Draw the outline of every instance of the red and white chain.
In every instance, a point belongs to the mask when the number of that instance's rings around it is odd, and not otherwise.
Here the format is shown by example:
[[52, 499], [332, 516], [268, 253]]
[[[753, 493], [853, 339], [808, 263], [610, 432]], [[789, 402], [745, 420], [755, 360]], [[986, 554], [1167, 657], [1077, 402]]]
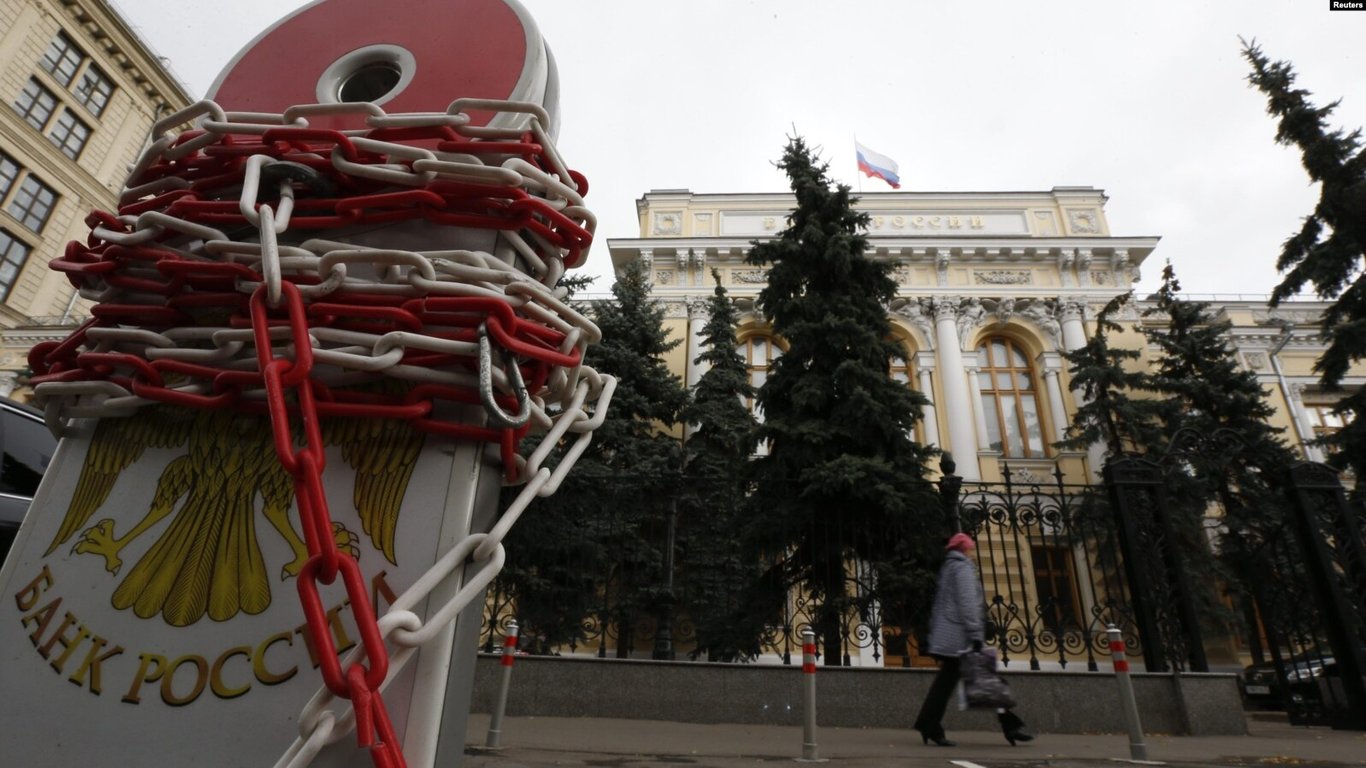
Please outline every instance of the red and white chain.
[[[201, 102], [158, 122], [120, 197], [118, 214], [93, 212], [87, 243], [71, 243], [52, 268], [65, 272], [84, 297], [95, 302], [91, 320], [62, 342], [38, 345], [29, 357], [36, 393], [55, 432], [64, 433], [73, 419], [126, 417], [157, 403], [269, 414], [281, 463], [292, 474], [309, 560], [298, 576], [301, 599], [325, 683], [300, 714], [300, 735], [277, 765], [307, 766], [321, 748], [354, 730], [378, 767], [404, 765], [380, 692], [415, 653], [479, 595], [503, 565], [503, 539], [533, 499], [553, 494], [601, 423], [616, 382], [582, 364], [584, 348], [600, 338], [596, 326], [566, 302], [558, 280], [585, 258], [596, 222], [582, 201], [587, 181], [566, 167], [546, 132], [547, 114], [535, 104], [467, 99], [455, 101], [445, 113], [388, 115], [372, 104], [304, 105], [277, 114], [227, 113], [210, 101]], [[489, 532], [471, 535], [445, 555], [377, 619], [355, 560], [336, 546], [321, 478], [325, 462], [319, 420], [344, 416], [403, 419], [419, 430], [499, 445], [506, 482], [524, 482], [523, 489]], [[363, 643], [339, 662], [317, 587], [340, 578], [346, 587]], [[522, 128], [470, 127], [467, 109], [524, 115]], [[382, 240], [393, 231], [407, 242], [465, 245], [438, 251], [369, 247], [345, 239]], [[309, 116], [359, 114], [366, 128], [346, 131], [311, 129]], [[469, 232], [496, 230], [518, 264], [470, 244]], [[388, 378], [411, 382], [403, 395], [358, 394], [355, 387]], [[455, 578], [459, 589], [424, 620], [413, 610]], [[523, 456], [519, 443], [531, 432], [544, 434], [538, 448]], [[569, 446], [552, 471], [545, 463], [552, 448]], [[338, 697], [352, 706], [331, 708]]]

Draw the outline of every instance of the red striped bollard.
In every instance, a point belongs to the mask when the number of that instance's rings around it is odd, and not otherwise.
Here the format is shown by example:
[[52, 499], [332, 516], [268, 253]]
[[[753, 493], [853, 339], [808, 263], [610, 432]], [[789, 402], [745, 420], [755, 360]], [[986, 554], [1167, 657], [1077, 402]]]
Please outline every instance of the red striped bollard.
[[519, 628], [515, 621], [509, 621], [501, 658], [502, 674], [496, 702], [492, 711], [485, 749], [500, 749], [501, 728], [509, 690], [511, 675], [517, 649]]
[[1131, 759], [1147, 761], [1146, 747], [1129, 671], [1124, 642], [1120, 631], [1113, 623], [1106, 627], [1117, 681], [1119, 685], [1121, 705], [1129, 734]]
[[818, 756], [816, 740], [816, 651], [814, 631], [809, 627], [803, 630], [803, 660], [802, 669], [804, 681], [804, 713], [805, 717], [802, 756], [798, 762], [825, 762]]

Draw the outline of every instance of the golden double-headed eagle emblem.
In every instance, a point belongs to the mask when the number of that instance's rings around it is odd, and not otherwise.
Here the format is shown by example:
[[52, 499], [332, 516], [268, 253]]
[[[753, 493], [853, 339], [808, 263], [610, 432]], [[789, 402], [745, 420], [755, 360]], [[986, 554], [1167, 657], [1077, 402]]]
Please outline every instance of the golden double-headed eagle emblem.
[[[297, 576], [309, 555], [290, 514], [295, 485], [275, 453], [269, 418], [227, 410], [199, 410], [159, 405], [127, 418], [103, 418], [97, 424], [71, 501], [59, 530], [45, 554], [49, 555], [79, 533], [73, 552], [103, 556], [107, 571], [116, 575], [123, 569], [122, 551], [172, 514], [173, 518], [118, 584], [112, 596], [113, 606], [148, 620], [160, 614], [170, 626], [189, 626], [207, 615], [214, 621], [226, 621], [241, 612], [257, 615], [271, 604], [270, 580], [257, 537], [258, 512], [289, 546], [295, 556], [279, 571], [281, 580]], [[395, 565], [395, 534], [401, 505], [425, 435], [403, 421], [367, 418], [328, 418], [322, 424], [323, 443], [340, 448], [343, 459], [355, 472], [353, 499], [364, 532], [377, 550]], [[170, 461], [161, 473], [145, 516], [119, 536], [116, 520], [102, 519], [87, 527], [94, 513], [106, 503], [121, 474], [151, 448], [175, 449], [183, 446], [187, 452]], [[337, 545], [358, 556], [358, 536], [336, 522], [332, 530]]]

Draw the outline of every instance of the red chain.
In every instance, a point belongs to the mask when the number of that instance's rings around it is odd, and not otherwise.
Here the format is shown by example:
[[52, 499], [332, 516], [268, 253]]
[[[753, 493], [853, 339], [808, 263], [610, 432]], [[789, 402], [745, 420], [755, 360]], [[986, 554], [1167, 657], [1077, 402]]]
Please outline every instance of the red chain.
[[[277, 456], [293, 478], [305, 542], [310, 556], [298, 575], [298, 589], [313, 647], [317, 649], [323, 680], [335, 696], [351, 700], [357, 716], [358, 743], [372, 752], [376, 766], [405, 766], [400, 746], [394, 736], [379, 689], [388, 673], [388, 657], [365, 582], [356, 560], [341, 551], [334, 539], [332, 522], [322, 484], [325, 456], [311, 375], [313, 365], [312, 346], [301, 291], [292, 283], [282, 283], [282, 297], [295, 354], [293, 359], [275, 356], [269, 332], [271, 326], [264, 284], [251, 295], [251, 317], [259, 364], [264, 379]], [[318, 585], [332, 584], [341, 575], [370, 666], [356, 662], [344, 674]], [[297, 416], [302, 428], [303, 445], [299, 448], [290, 414]], [[292, 409], [287, 394], [294, 394]]]

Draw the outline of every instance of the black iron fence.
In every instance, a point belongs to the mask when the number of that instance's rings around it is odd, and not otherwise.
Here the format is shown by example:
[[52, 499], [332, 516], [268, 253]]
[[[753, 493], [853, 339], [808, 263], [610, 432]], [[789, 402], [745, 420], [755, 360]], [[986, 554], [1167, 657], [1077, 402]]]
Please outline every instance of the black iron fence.
[[[993, 642], [1007, 665], [1078, 667], [1093, 670], [1108, 657], [1106, 627], [1112, 624], [1122, 629], [1131, 658], [1143, 655], [1113, 507], [1103, 488], [1065, 482], [1060, 472], [1042, 479], [1006, 469], [1003, 483], [967, 483], [942, 497], [937, 486], [926, 488], [934, 510], [921, 510], [918, 528], [890, 520], [884, 530], [855, 529], [835, 521], [768, 538], [795, 542], [787, 553], [747, 562], [742, 499], [731, 499], [726, 508], [700, 510], [675, 500], [655, 498], [653, 516], [626, 504], [641, 497], [632, 478], [619, 478], [580, 519], [551, 521], [550, 546], [531, 554], [541, 560], [533, 563], [509, 541], [509, 567], [490, 590], [482, 647], [493, 650], [508, 619], [518, 619], [524, 650], [534, 653], [589, 653], [622, 657], [688, 657], [718, 660], [770, 659], [788, 663], [799, 656], [804, 628], [837, 626], [836, 632], [824, 632], [821, 644], [826, 663], [911, 665], [920, 657], [943, 539], [958, 526], [975, 536], [989, 619], [997, 629]], [[839, 557], [811, 558], [804, 576], [793, 571], [797, 548], [839, 553]], [[905, 546], [867, 546], [896, 537], [906, 538]], [[524, 524], [546, 527], [533, 510]], [[825, 572], [811, 573], [811, 562], [825, 563]], [[859, 558], [858, 552], [876, 552], [876, 558]]]

